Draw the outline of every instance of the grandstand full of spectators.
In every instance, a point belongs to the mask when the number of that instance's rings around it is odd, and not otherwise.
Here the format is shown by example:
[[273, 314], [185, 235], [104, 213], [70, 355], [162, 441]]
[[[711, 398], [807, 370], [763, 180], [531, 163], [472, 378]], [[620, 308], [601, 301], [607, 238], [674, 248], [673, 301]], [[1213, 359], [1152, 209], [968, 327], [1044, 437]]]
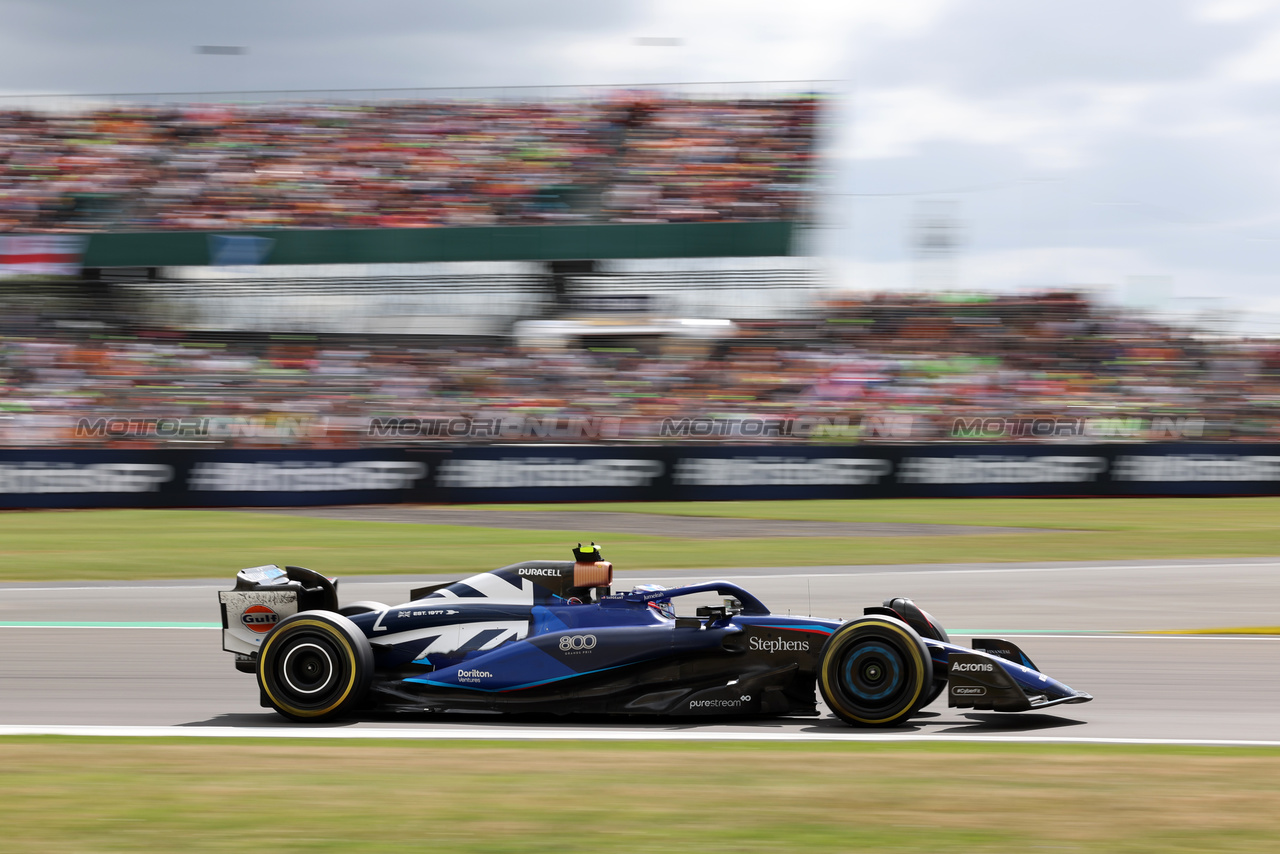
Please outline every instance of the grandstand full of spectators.
[[805, 96], [739, 100], [697, 99], [633, 92], [595, 99], [534, 103], [511, 100], [328, 104], [193, 105], [182, 107], [120, 107], [84, 113], [0, 112], [0, 231], [203, 230], [282, 228], [372, 228], [604, 222], [647, 223], [800, 219], [813, 173], [817, 99]]
[[[378, 442], [488, 440], [484, 436], [378, 434], [369, 428], [375, 418], [470, 422], [512, 417], [610, 420], [611, 431], [582, 440], [663, 441], [668, 420], [808, 419], [827, 428], [799, 435], [715, 433], [707, 441], [1054, 441], [1182, 439], [1280, 441], [1280, 349], [1274, 342], [1212, 337], [1099, 305], [1080, 293], [955, 297], [886, 294], [857, 296], [808, 306], [788, 320], [744, 322], [722, 337], [697, 340], [675, 337], [592, 347], [586, 340], [516, 346], [510, 339], [336, 334], [293, 336], [208, 330], [208, 326], [149, 321], [108, 298], [87, 312], [19, 290], [0, 295], [0, 446], [156, 445], [193, 439], [144, 428], [86, 435], [83, 420], [148, 425], [164, 419], [210, 419], [267, 426], [212, 437], [228, 445], [357, 446]], [[496, 100], [114, 107], [78, 112], [0, 111], [0, 232], [375, 228], [612, 222], [805, 221], [814, 185], [820, 98], [809, 96], [731, 99], [629, 91], [611, 96], [547, 101]], [[1050, 422], [1050, 432], [994, 432], [988, 425], [1026, 420]], [[1103, 425], [1101, 432], [1057, 431], [1053, 419]], [[1172, 437], [1168, 424], [1195, 428]]]
[[[226, 437], [228, 444], [346, 447], [407, 440], [403, 435], [371, 436], [371, 418], [471, 419], [518, 415], [552, 418], [613, 418], [619, 440], [663, 441], [659, 425], [667, 418], [821, 418], [850, 426], [808, 438], [812, 441], [956, 441], [955, 419], [994, 416], [1021, 418], [1088, 418], [1135, 427], [1097, 438], [1135, 441], [1172, 437], [1151, 433], [1152, 420], [1188, 418], [1203, 425], [1198, 434], [1174, 438], [1280, 441], [1280, 347], [1274, 342], [1205, 336], [1100, 306], [1078, 292], [954, 299], [880, 294], [815, 305], [807, 319], [741, 324], [735, 336], [710, 342], [656, 341], [647, 346], [519, 348], [504, 342], [459, 344], [424, 337], [412, 340], [341, 336], [298, 342], [121, 326], [110, 328], [0, 312], [0, 445], [152, 445], [165, 440], [152, 436], [85, 437], [73, 429], [80, 418], [152, 419], [208, 416], [306, 423], [304, 431]], [[903, 426], [884, 435], [858, 428], [870, 418]], [[1013, 435], [1018, 441], [1086, 441], [1090, 437]], [[444, 441], [458, 438], [438, 435], [410, 441]], [[762, 441], [723, 435], [715, 441]]]

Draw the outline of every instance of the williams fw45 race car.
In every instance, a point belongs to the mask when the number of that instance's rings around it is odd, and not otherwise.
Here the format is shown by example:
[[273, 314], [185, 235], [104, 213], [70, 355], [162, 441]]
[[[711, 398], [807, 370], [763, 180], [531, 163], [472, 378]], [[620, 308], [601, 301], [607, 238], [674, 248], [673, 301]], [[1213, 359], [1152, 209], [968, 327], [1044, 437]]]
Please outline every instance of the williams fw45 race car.
[[[1092, 699], [1042, 673], [1016, 645], [999, 639], [974, 639], [971, 649], [953, 644], [941, 626], [908, 599], [891, 599], [851, 621], [776, 615], [747, 590], [724, 580], [671, 588], [649, 585], [612, 593], [613, 568], [594, 545], [574, 549], [574, 561], [537, 560], [514, 564], [459, 581], [412, 590], [408, 603], [392, 606], [366, 601], [340, 605], [334, 580], [302, 567], [268, 565], [239, 571], [234, 590], [220, 592], [224, 649], [235, 654], [238, 670], [256, 673], [262, 704], [295, 721], [322, 721], [376, 707], [399, 710], [479, 710], [524, 713], [649, 715], [667, 717], [720, 716], [817, 716], [815, 686], [835, 716], [859, 728], [899, 726], [945, 691], [949, 707], [1018, 712]], [[696, 616], [676, 616], [673, 601], [697, 594], [714, 594], [723, 604], [696, 608]]]

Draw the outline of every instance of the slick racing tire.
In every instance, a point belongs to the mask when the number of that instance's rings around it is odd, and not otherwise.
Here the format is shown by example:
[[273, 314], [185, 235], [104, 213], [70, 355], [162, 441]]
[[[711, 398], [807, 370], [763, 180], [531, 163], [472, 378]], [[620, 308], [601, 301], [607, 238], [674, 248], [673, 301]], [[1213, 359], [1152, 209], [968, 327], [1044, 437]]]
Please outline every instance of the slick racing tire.
[[899, 619], [876, 615], [850, 621], [837, 630], [826, 642], [820, 655], [818, 682], [822, 697], [836, 716], [851, 725], [865, 727], [889, 727], [901, 724], [925, 702], [933, 686], [932, 663], [925, 644], [914, 630]]
[[374, 669], [372, 649], [364, 633], [347, 617], [329, 611], [304, 611], [281, 620], [263, 642], [258, 658], [257, 676], [260, 687], [269, 704], [283, 716], [295, 721], [314, 722], [329, 720], [358, 705], [368, 692]]

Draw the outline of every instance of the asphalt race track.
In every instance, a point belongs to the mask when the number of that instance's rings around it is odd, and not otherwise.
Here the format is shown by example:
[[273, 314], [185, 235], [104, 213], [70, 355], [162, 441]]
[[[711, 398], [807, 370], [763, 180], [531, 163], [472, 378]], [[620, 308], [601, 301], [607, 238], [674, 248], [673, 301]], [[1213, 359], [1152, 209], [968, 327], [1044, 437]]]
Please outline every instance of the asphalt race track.
[[[1094, 702], [1032, 714], [1008, 715], [948, 710], [942, 698], [899, 734], [914, 737], [966, 735], [1014, 739], [1088, 740], [1141, 739], [1274, 741], [1280, 738], [1280, 681], [1275, 678], [1280, 635], [1189, 634], [1194, 630], [1280, 625], [1280, 559], [1235, 559], [1096, 563], [811, 567], [655, 572], [644, 576], [620, 570], [615, 590], [651, 580], [670, 585], [720, 577], [741, 583], [777, 612], [849, 618], [890, 596], [907, 595], [936, 616], [960, 644], [975, 636], [1005, 636], [1019, 643], [1047, 673], [1096, 697]], [[236, 672], [220, 643], [215, 590], [229, 588], [234, 567], [224, 580], [189, 582], [0, 584], [0, 732], [111, 726], [160, 727], [179, 735], [200, 727], [241, 732], [307, 730], [314, 733], [499, 736], [535, 737], [570, 731], [608, 737], [770, 737], [811, 734], [848, 738], [863, 735], [833, 719], [711, 720], [653, 723], [633, 721], [513, 719], [475, 715], [388, 715], [355, 723], [319, 726], [292, 725], [258, 705], [254, 677]], [[343, 601], [371, 599], [397, 605], [413, 585], [454, 577], [424, 575], [395, 578], [348, 578], [339, 585]]]

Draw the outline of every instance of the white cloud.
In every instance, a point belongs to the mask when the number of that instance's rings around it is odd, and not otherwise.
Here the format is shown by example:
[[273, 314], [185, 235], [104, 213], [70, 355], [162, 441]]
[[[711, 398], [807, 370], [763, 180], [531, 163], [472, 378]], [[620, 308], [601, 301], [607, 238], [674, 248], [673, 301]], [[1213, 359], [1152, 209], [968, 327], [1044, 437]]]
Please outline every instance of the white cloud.
[[1221, 66], [1221, 76], [1228, 81], [1247, 83], [1269, 82], [1280, 79], [1280, 29], [1273, 29], [1263, 35], [1250, 49], [1227, 60]]
[[[857, 50], [858, 39], [876, 34], [899, 36], [922, 32], [938, 21], [953, 0], [898, 0], [889, 4], [872, 0], [794, 0], [780, 7], [776, 0], [701, 0], [695, 4], [682, 0], [659, 0], [642, 8], [636, 19], [628, 22], [629, 30], [593, 34], [568, 47], [566, 58], [580, 68], [582, 79], [647, 82], [700, 80], [719, 81], [835, 79], [846, 73], [850, 53]], [[678, 46], [648, 46], [634, 44], [637, 37], [679, 39]]]
[[928, 142], [956, 142], [1016, 149], [1028, 168], [1051, 170], [1078, 167], [1085, 161], [1088, 147], [1099, 134], [1113, 132], [1133, 123], [1135, 113], [1152, 95], [1152, 88], [1139, 86], [1112, 87], [1077, 85], [1013, 97], [986, 99], [961, 97], [935, 85], [872, 91], [855, 95], [850, 146], [840, 154], [860, 159], [871, 159], [912, 156]]
[[1193, 13], [1196, 18], [1207, 21], [1225, 23], [1234, 23], [1252, 19], [1280, 9], [1280, 3], [1275, 0], [1204, 0], [1194, 7]]

